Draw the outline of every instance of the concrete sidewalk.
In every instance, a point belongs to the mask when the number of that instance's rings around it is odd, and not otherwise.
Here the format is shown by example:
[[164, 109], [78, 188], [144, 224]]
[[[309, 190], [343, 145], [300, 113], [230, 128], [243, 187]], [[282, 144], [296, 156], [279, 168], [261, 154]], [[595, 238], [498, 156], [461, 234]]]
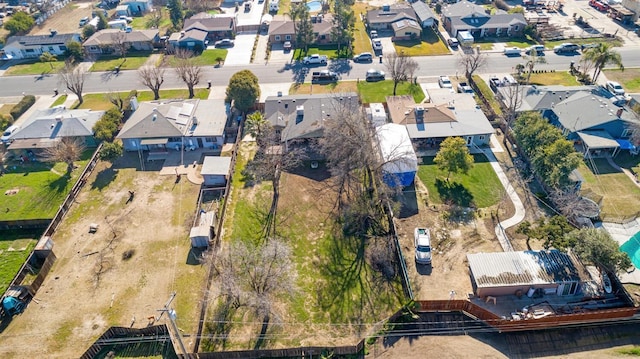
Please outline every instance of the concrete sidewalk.
[[525, 209], [521, 200], [515, 190], [512, 186], [506, 174], [501, 167], [491, 149], [483, 149], [483, 151], [489, 160], [491, 165], [513, 203], [515, 210], [514, 216], [505, 220], [499, 222], [495, 229], [496, 235], [502, 247], [505, 252], [512, 251], [514, 250], [505, 232], [506, 229], [519, 223], [525, 218]]

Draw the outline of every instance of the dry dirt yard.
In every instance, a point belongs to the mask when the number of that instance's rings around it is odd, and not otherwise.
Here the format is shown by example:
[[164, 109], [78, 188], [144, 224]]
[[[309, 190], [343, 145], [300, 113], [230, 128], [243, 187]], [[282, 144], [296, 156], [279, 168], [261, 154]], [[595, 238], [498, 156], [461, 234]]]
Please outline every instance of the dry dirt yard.
[[[197, 331], [198, 307], [206, 274], [206, 268], [190, 257], [189, 229], [192, 224], [199, 188], [184, 179], [176, 184], [176, 176], [160, 176], [154, 164], [146, 163], [146, 171], [138, 171], [135, 167], [138, 163], [137, 157], [129, 154], [114, 165], [99, 162], [64, 221], [53, 236], [54, 252], [58, 258], [40, 290], [22, 315], [16, 317], [0, 335], [0, 358], [78, 358], [109, 326], [146, 327], [149, 323], [149, 317], [157, 315], [171, 294], [176, 291], [177, 295], [171, 306], [178, 313], [178, 326], [185, 334]], [[91, 222], [100, 225], [96, 234], [87, 233]], [[134, 251], [129, 260], [122, 257], [125, 251]], [[135, 191], [134, 199], [128, 204], [129, 191]], [[192, 344], [188, 337], [184, 343], [193, 351]], [[166, 315], [157, 324], [166, 323]]]
[[69, 3], [63, 8], [58, 11], [39, 26], [37, 25], [31, 30], [30, 35], [44, 35], [49, 34], [51, 29], [57, 30], [59, 34], [81, 32], [82, 28], [78, 26], [80, 19], [84, 17], [91, 17], [92, 7], [93, 2], [89, 1], [78, 2], [77, 0]]

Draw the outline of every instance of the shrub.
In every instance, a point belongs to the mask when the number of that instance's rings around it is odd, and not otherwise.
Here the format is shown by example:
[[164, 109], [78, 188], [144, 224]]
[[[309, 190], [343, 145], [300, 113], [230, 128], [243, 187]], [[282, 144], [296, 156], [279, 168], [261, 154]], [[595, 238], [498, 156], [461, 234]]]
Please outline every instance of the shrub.
[[104, 113], [101, 119], [97, 121], [93, 128], [94, 132], [94, 137], [99, 140], [104, 141], [109, 141], [113, 140], [119, 129], [120, 123], [123, 117], [122, 113], [117, 107], [113, 107]]
[[31, 95], [27, 95], [22, 98], [20, 102], [13, 107], [10, 111], [10, 114], [14, 120], [16, 120], [23, 114], [34, 104], [36, 100], [35, 96]]
[[13, 123], [13, 118], [9, 115], [4, 115], [0, 114], [0, 130], [3, 130]]
[[112, 161], [122, 156], [123, 152], [123, 147], [120, 141], [114, 142], [105, 142], [103, 145], [99, 154], [99, 158], [104, 161]]

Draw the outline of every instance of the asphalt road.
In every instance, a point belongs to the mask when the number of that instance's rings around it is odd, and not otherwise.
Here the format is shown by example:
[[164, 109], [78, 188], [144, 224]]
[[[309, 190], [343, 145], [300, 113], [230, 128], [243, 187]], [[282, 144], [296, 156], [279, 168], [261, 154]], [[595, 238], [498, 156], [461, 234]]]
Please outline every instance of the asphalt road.
[[[327, 67], [308, 68], [297, 63], [292, 64], [286, 63], [255, 64], [239, 66], [208, 67], [204, 69], [200, 87], [206, 86], [208, 80], [214, 85], [226, 86], [231, 75], [242, 69], [248, 69], [255, 73], [261, 84], [309, 81], [309, 72], [327, 68], [340, 74], [342, 80], [350, 80], [363, 79], [366, 72], [369, 68], [386, 70], [384, 64], [380, 64], [377, 60], [372, 63], [364, 64], [354, 63], [350, 61], [340, 60], [331, 62]], [[56, 75], [32, 76], [10, 76], [0, 77], [0, 97], [17, 96], [23, 93], [40, 95], [53, 93], [53, 89], [58, 88], [62, 91], [64, 87], [59, 82]], [[85, 81], [84, 92], [88, 93], [116, 91], [125, 91], [135, 89], [147, 89], [139, 81], [136, 71], [122, 71], [118, 74], [110, 72], [88, 74]], [[419, 63], [420, 67], [416, 75], [420, 77], [435, 77], [441, 75], [453, 75], [461, 71], [457, 63], [458, 55], [453, 55], [413, 58]], [[487, 66], [480, 72], [491, 73], [504, 73], [511, 72], [516, 65], [525, 61], [522, 57], [508, 57], [500, 53], [489, 53]], [[551, 51], [546, 51], [546, 63], [537, 65], [537, 69], [550, 69], [563, 70], [568, 69], [571, 61], [579, 62], [580, 55], [576, 54], [572, 56], [555, 54]], [[621, 54], [625, 67], [640, 67], [640, 49], [633, 47], [626, 47], [616, 49]], [[179, 88], [187, 88], [173, 71], [167, 70], [162, 89]]]

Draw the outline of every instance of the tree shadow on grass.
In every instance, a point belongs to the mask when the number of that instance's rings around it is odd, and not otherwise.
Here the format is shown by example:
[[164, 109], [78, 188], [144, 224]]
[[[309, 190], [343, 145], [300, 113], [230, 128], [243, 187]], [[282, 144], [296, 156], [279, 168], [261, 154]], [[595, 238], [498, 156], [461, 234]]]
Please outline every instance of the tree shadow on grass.
[[202, 342], [202, 350], [210, 352], [227, 349], [228, 345], [228, 336], [232, 329], [234, 317], [238, 309], [231, 301], [226, 298], [220, 298], [218, 302], [213, 309], [212, 321], [208, 321], [205, 325], [205, 332], [207, 335]]
[[461, 184], [457, 182], [452, 182], [436, 178], [435, 185], [442, 202], [448, 202], [459, 206], [466, 207], [471, 207], [473, 203], [473, 195]]
[[60, 193], [66, 191], [69, 181], [72, 178], [67, 174], [66, 174], [62, 176], [51, 182], [50, 182], [48, 186], [50, 190]]
[[91, 186], [91, 189], [97, 189], [100, 191], [107, 187], [116, 179], [118, 173], [119, 172], [112, 167], [108, 167], [101, 170], [97, 175]]

